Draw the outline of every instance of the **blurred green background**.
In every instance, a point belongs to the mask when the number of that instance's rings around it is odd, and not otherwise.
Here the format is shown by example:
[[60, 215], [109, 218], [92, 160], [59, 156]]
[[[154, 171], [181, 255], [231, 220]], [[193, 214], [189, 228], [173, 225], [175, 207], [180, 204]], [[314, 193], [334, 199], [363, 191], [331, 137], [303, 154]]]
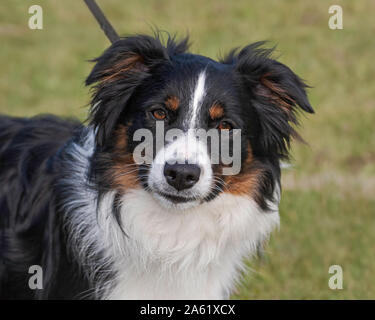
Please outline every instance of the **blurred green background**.
[[[283, 172], [283, 196], [281, 206], [281, 229], [272, 235], [263, 258], [254, 259], [248, 263], [252, 270], [245, 274], [233, 299], [375, 299], [375, 135], [373, 130], [375, 123], [375, 1], [327, 0], [306, 1], [202, 0], [177, 1], [173, 0], [96, 0], [120, 34], [151, 33], [154, 26], [182, 36], [189, 32], [192, 42], [192, 51], [215, 58], [236, 47], [260, 40], [268, 40], [277, 45], [276, 55], [312, 86], [309, 93], [316, 114], [303, 119], [300, 132], [309, 145], [293, 144], [293, 167]], [[98, 55], [110, 44], [81, 0], [1, 0], [0, 13], [0, 113], [22, 116], [30, 116], [40, 113], [50, 113], [86, 119], [89, 92], [83, 83], [92, 65], [86, 61]], [[337, 3], [343, 7], [344, 30], [331, 30], [328, 26], [328, 7]], [[30, 30], [28, 26], [28, 9], [34, 3], [43, 7], [44, 30]], [[343, 268], [343, 290], [331, 290], [328, 286], [329, 266], [338, 264]]]

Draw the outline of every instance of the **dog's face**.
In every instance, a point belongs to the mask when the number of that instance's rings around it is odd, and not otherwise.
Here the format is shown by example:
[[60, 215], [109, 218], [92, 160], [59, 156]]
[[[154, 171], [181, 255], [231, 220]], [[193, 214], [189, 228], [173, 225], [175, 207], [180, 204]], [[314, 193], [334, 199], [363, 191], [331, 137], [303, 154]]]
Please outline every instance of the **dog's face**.
[[245, 195], [252, 198], [263, 208], [267, 208], [267, 200], [272, 200], [275, 184], [279, 179], [279, 160], [287, 156], [290, 138], [297, 135], [291, 125], [297, 123], [295, 112], [298, 107], [307, 112], [313, 112], [305, 93], [305, 85], [289, 68], [269, 58], [270, 50], [259, 49], [259, 43], [245, 48], [237, 54], [233, 52], [227, 58], [220, 62], [201, 56], [188, 53], [186, 41], [176, 43], [170, 39], [165, 47], [159, 39], [145, 36], [123, 38], [114, 44], [102, 55], [87, 80], [87, 84], [97, 83], [93, 97], [91, 119], [96, 129], [97, 144], [96, 179], [106, 188], [115, 189], [121, 194], [132, 188], [143, 188], [152, 194], [162, 206], [169, 208], [189, 208], [211, 200], [224, 192]]

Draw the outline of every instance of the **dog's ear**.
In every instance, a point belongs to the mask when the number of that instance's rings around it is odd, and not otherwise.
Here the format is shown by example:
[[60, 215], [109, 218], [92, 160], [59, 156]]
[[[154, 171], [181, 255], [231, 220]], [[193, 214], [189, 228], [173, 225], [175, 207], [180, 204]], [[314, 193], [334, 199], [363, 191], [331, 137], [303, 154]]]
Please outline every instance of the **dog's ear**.
[[122, 38], [116, 42], [110, 47], [99, 57], [93, 60], [96, 63], [92, 71], [86, 80], [86, 85], [90, 85], [95, 84], [91, 103], [90, 118], [90, 122], [96, 130], [97, 143], [102, 146], [113, 130], [117, 120], [127, 104], [136, 87], [146, 78], [152, 74], [152, 69], [159, 64], [163, 62], [169, 61], [171, 55], [177, 54], [187, 49], [187, 38], [178, 43], [174, 42], [174, 38], [168, 37], [168, 41], [165, 47], [158, 36], [153, 37], [144, 35], [135, 36]]
[[117, 80], [128, 78], [132, 75], [139, 73], [147, 73], [152, 66], [162, 60], [168, 59], [166, 48], [161, 43], [159, 39], [144, 35], [137, 36], [122, 38], [117, 41], [110, 47], [99, 57], [93, 60], [96, 63], [92, 71], [86, 80], [86, 85], [90, 85], [94, 83], [99, 83], [103, 85], [114, 82]]
[[307, 97], [306, 90], [307, 85], [294, 73], [285, 65], [270, 58], [273, 49], [262, 49], [263, 42], [259, 42], [243, 48], [238, 54], [232, 52], [224, 62], [233, 64], [237, 72], [239, 72], [243, 81], [246, 90], [250, 95], [250, 103], [254, 106], [259, 120], [260, 134], [260, 145], [262, 150], [268, 154], [274, 154], [281, 157], [287, 157], [290, 144], [291, 137], [300, 138], [292, 126], [298, 124], [297, 115], [298, 111], [302, 110], [309, 113], [314, 113]]

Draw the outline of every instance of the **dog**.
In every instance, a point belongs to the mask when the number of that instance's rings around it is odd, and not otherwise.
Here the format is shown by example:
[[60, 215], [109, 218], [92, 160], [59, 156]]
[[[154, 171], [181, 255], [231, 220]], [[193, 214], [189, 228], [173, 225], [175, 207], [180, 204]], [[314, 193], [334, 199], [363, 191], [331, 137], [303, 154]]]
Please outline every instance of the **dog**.
[[[135, 35], [122, 38], [115, 42], [98, 58], [85, 83], [92, 88], [92, 100], [87, 126], [75, 120], [43, 115], [28, 119], [0, 116], [0, 297], [4, 299], [228, 299], [245, 267], [244, 259], [255, 254], [260, 246], [279, 225], [280, 177], [280, 162], [287, 159], [291, 140], [299, 136], [295, 130], [299, 111], [314, 113], [306, 94], [307, 85], [286, 66], [271, 57], [272, 49], [265, 49], [263, 41], [232, 51], [219, 62], [190, 52], [188, 39], [177, 40], [169, 36], [164, 42], [160, 36]], [[228, 163], [211, 163], [210, 149], [216, 148], [221, 156], [224, 149], [187, 134], [193, 129], [209, 130], [226, 135], [230, 154], [234, 154], [235, 137], [239, 139], [240, 170], [234, 174], [223, 174], [223, 169], [230, 169]], [[136, 138], [140, 129], [149, 132], [148, 146], [155, 147], [158, 126], [166, 130], [179, 129], [182, 135], [168, 140], [162, 135], [163, 145], [154, 152], [138, 151], [148, 135]], [[42, 285], [38, 288], [30, 288], [31, 266], [39, 266], [42, 271]], [[136, 152], [138, 157], [151, 160], [143, 163], [135, 161]]]

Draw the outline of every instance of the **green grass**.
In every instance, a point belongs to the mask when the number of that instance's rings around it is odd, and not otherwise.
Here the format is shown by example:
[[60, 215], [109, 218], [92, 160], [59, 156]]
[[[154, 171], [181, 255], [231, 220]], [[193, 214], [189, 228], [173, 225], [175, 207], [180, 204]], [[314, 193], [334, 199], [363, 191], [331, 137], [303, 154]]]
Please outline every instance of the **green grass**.
[[[333, 3], [323, 0], [310, 1], [192, 0], [187, 1], [153, 0], [122, 1], [118, 0], [97, 0], [120, 34], [150, 33], [152, 26], [183, 36], [188, 32], [192, 40], [192, 51], [215, 58], [236, 47], [260, 40], [269, 40], [278, 45], [276, 55], [313, 87], [308, 93], [317, 114], [303, 119], [301, 133], [309, 145], [293, 144], [293, 168], [284, 172], [280, 232], [273, 233], [264, 258], [249, 261], [252, 272], [246, 274], [233, 298], [240, 299], [320, 299], [366, 299], [375, 298], [375, 257], [374, 253], [375, 233], [375, 108], [374, 64], [375, 50], [373, 39], [375, 32], [373, 20], [375, 1], [336, 0], [344, 9], [344, 29], [335, 31], [328, 28], [328, 7]], [[92, 65], [86, 61], [99, 55], [109, 44], [82, 1], [74, 0], [59, 1], [55, 0], [2, 0], [0, 11], [0, 112], [20, 116], [30, 116], [40, 113], [49, 113], [86, 119], [90, 91], [82, 84]], [[28, 6], [36, 3], [42, 5], [44, 12], [44, 29], [39, 31], [28, 30]], [[328, 289], [328, 267], [334, 264], [340, 264], [344, 271], [344, 289], [335, 291]]]

